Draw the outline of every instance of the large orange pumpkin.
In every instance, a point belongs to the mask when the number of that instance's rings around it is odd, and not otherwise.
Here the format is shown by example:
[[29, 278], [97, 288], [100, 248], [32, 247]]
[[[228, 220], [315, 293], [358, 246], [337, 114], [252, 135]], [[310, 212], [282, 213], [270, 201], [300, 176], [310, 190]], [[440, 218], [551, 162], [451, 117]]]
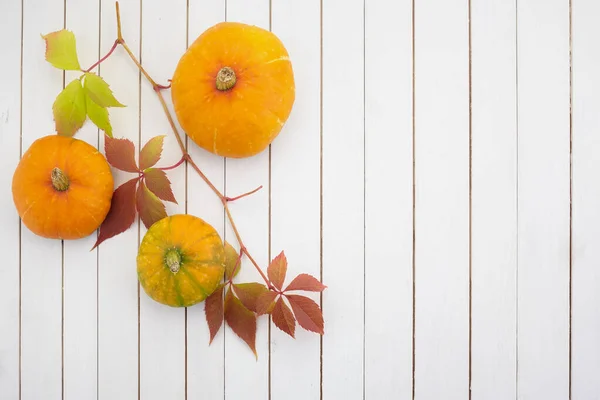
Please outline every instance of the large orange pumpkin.
[[152, 225], [145, 235], [138, 250], [137, 263], [138, 280], [146, 293], [157, 302], [173, 307], [191, 306], [204, 300], [213, 293], [223, 277], [225, 254], [223, 242], [213, 227], [198, 217], [186, 214], [178, 214], [161, 219]]
[[113, 191], [113, 177], [108, 163], [103, 155], [94, 147], [82, 140], [55, 135], [49, 135], [36, 140], [23, 155], [14, 173], [12, 183], [13, 200], [20, 218], [26, 227], [39, 236], [55, 239], [78, 239], [90, 235], [101, 225], [110, 208]]
[[176, 115], [184, 131], [198, 145], [208, 151], [221, 156], [237, 158], [253, 156], [264, 150], [279, 134], [291, 111], [295, 98], [295, 86], [292, 66], [287, 50], [277, 36], [270, 32], [258, 27], [235, 22], [222, 22], [208, 29], [195, 40], [179, 61], [172, 80], [172, 98]]

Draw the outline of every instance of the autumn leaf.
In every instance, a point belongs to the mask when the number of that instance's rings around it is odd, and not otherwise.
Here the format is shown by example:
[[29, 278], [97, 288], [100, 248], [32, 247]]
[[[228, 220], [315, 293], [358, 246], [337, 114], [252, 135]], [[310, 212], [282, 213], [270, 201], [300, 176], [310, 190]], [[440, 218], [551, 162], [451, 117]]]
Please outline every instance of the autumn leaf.
[[240, 284], [233, 284], [233, 288], [235, 293], [245, 307], [251, 311], [256, 312], [257, 310], [257, 301], [260, 296], [270, 290], [265, 285], [258, 283], [242, 283]]
[[64, 29], [53, 32], [41, 36], [45, 41], [46, 47], [45, 54], [45, 58], [50, 64], [59, 69], [68, 70], [81, 70], [77, 55], [75, 35], [70, 31]]
[[56, 132], [60, 135], [65, 136], [73, 136], [83, 125], [86, 119], [86, 97], [80, 82], [77, 78], [65, 87], [61, 93], [57, 97], [52, 106]]
[[86, 111], [88, 116], [93, 123], [100, 129], [104, 131], [107, 136], [112, 137], [112, 129], [109, 118], [108, 110], [105, 108], [99, 106], [90, 99], [89, 96], [86, 96]]
[[272, 312], [275, 305], [275, 300], [278, 294], [273, 291], [269, 291], [264, 293], [259, 296], [256, 302], [256, 312], [258, 315], [269, 314]]
[[136, 188], [139, 178], [133, 178], [120, 186], [114, 191], [111, 203], [111, 207], [107, 216], [100, 227], [98, 238], [92, 250], [104, 241], [125, 231], [132, 225], [135, 219], [136, 211]]
[[253, 352], [256, 358], [258, 358], [255, 344], [257, 327], [256, 320], [256, 315], [245, 307], [238, 298], [235, 297], [230, 288], [225, 296], [224, 307], [224, 314], [226, 322], [237, 336], [244, 340]]
[[128, 172], [137, 172], [139, 171], [135, 161], [135, 148], [134, 143], [127, 139], [118, 139], [107, 137], [105, 140], [105, 152], [107, 160], [112, 166], [120, 170]]
[[99, 76], [90, 72], [85, 72], [84, 87], [86, 93], [95, 103], [101, 107], [126, 107], [118, 101], [114, 96], [108, 84]]
[[145, 170], [155, 165], [160, 159], [163, 148], [163, 144], [165, 135], [157, 136], [151, 139], [145, 144], [140, 153], [140, 169]]
[[274, 258], [268, 267], [267, 271], [269, 279], [274, 286], [281, 291], [286, 276], [287, 268], [287, 260], [285, 255], [283, 251], [279, 255]]
[[239, 257], [239, 253], [235, 250], [231, 244], [225, 241], [225, 278], [227, 281], [231, 279], [231, 275], [235, 269], [234, 278], [238, 274], [241, 269], [241, 259], [239, 265], [238, 264]]
[[171, 183], [168, 178], [165, 172], [161, 170], [153, 168], [149, 168], [144, 171], [144, 176], [146, 184], [149, 190], [153, 193], [159, 198], [163, 200], [172, 202], [177, 204], [177, 202], [172, 191], [171, 187]]
[[300, 326], [307, 330], [324, 335], [324, 324], [322, 312], [318, 305], [311, 299], [307, 297], [298, 295], [286, 295], [287, 298], [294, 312], [296, 318]]
[[284, 332], [288, 334], [292, 337], [295, 337], [295, 330], [296, 322], [294, 317], [291, 311], [285, 302], [284, 302], [282, 297], [280, 297], [275, 304], [275, 305], [271, 314], [273, 323], [280, 329]]
[[205, 315], [209, 329], [210, 333], [210, 337], [209, 344], [211, 343], [218, 332], [219, 331], [223, 321], [223, 293], [224, 289], [223, 285], [219, 285], [215, 291], [205, 300]]
[[154, 223], [168, 216], [167, 215], [165, 207], [158, 197], [147, 188], [144, 181], [140, 181], [136, 196], [136, 207], [139, 215], [146, 228], [150, 228]]
[[300, 274], [290, 283], [284, 291], [296, 290], [300, 290], [314, 292], [322, 292], [327, 287], [314, 277], [308, 274]]

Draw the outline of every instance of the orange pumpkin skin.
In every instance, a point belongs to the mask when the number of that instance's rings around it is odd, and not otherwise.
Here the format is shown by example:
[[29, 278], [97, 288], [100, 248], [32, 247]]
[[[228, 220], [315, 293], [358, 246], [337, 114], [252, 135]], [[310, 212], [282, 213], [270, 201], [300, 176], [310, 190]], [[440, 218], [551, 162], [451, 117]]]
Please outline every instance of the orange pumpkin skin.
[[200, 302], [213, 293], [223, 278], [224, 270], [224, 248], [222, 240], [214, 228], [200, 218], [187, 214], [179, 214], [166, 217], [156, 222], [149, 228], [140, 245], [137, 258], [137, 267], [138, 279], [142, 287], [148, 296], [159, 303], [173, 307], [188, 307]]
[[[195, 40], [179, 61], [172, 80], [172, 98], [176, 115], [184, 131], [199, 146], [212, 153], [222, 156], [236, 158], [249, 157], [260, 153], [277, 137], [290, 114], [295, 100], [295, 85], [292, 65], [287, 51], [282, 42], [271, 32], [258, 27], [235, 22], [222, 22], [208, 29]], [[217, 88], [220, 72], [228, 68], [235, 74], [235, 84], [231, 88], [221, 90]]]
[[[80, 239], [88, 236], [100, 226], [110, 209], [114, 182], [110, 167], [104, 156], [94, 147], [82, 140], [55, 135], [49, 135], [36, 140], [23, 155], [13, 175], [12, 186], [13, 201], [24, 225], [35, 234], [49, 239]], [[68, 187], [58, 191], [54, 184], [56, 177], [67, 178]]]

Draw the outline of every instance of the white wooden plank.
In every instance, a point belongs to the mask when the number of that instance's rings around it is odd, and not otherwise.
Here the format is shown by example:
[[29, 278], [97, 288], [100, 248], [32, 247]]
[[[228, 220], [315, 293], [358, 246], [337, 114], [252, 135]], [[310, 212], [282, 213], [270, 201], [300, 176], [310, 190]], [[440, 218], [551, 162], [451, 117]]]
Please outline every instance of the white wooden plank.
[[[226, 193], [230, 196], [236, 196], [263, 185], [263, 189], [252, 195], [229, 204], [230, 209], [246, 246], [253, 257], [263, 268], [265, 272], [269, 261], [269, 150], [267, 149], [261, 153], [250, 158], [226, 160]], [[244, 342], [229, 329], [225, 333], [225, 398], [238, 399], [246, 398], [250, 392], [255, 398], [268, 398], [269, 388], [269, 319], [264, 316], [258, 319], [256, 340], [257, 360]], [[226, 19], [259, 26], [269, 30], [269, 0], [227, 0]], [[250, 262], [245, 258], [236, 282], [263, 282]], [[232, 229], [227, 221], [226, 228], [226, 239], [238, 247]]]
[[600, 161], [598, 157], [600, 150], [600, 139], [598, 135], [600, 120], [596, 111], [600, 105], [600, 50], [593, 38], [598, 36], [600, 29], [597, 22], [600, 15], [600, 3], [588, 0], [583, 0], [572, 3], [572, 63], [573, 79], [572, 83], [573, 103], [573, 148], [572, 249], [572, 361], [571, 368], [573, 400], [583, 400], [600, 397], [600, 382], [598, 378], [600, 371], [600, 314], [599, 301], [600, 273], [598, 269], [600, 250], [597, 244], [600, 233], [600, 188], [598, 184]]
[[531, 0], [519, 0], [517, 8], [518, 20], [518, 224], [518, 395], [520, 399], [564, 399], [569, 397], [569, 204], [570, 198], [569, 145], [569, 2], [562, 0], [537, 1]]
[[[412, 1], [405, 0], [392, 3], [366, 1], [365, 14], [365, 209], [365, 399], [410, 398], [412, 394], [412, 323], [413, 301], [412, 284], [413, 226], [412, 79]], [[394, 290], [382, 290], [382, 279], [394, 284]], [[382, 205], [382, 199], [392, 199], [387, 207]], [[393, 73], [385, 73], [388, 66], [393, 66]], [[394, 179], [382, 178], [393, 172]], [[393, 37], [394, 45], [390, 47], [389, 40]], [[384, 314], [391, 318], [381, 318]]]
[[516, 298], [517, 250], [517, 153], [516, 98], [516, 7], [515, 2], [471, 0], [472, 120], [472, 340], [471, 348], [472, 360], [472, 399], [514, 399], [516, 392]]
[[[80, 240], [64, 242], [64, 282], [63, 286], [64, 296], [63, 340], [64, 350], [64, 399], [94, 399], [97, 395], [97, 272], [98, 249], [91, 251], [98, 234], [94, 233]], [[80, 65], [85, 69], [99, 59], [99, 0], [66, 0], [66, 27], [75, 34]], [[96, 147], [98, 143], [98, 129], [90, 120], [77, 132], [76, 137]], [[65, 85], [81, 76], [81, 72], [67, 72]]]
[[[62, 241], [42, 238], [35, 235], [22, 224], [21, 249], [21, 279], [21, 316], [22, 320], [21, 365], [21, 400], [32, 400], [42, 398], [50, 400], [62, 399], [62, 377]], [[63, 87], [62, 73], [44, 60], [45, 44], [39, 33], [47, 33], [62, 29], [64, 22], [63, 1], [54, 0], [35, 4], [24, 1], [23, 66], [22, 122], [22, 149], [24, 153], [36, 139], [46, 135], [55, 134], [52, 113], [52, 103]]]
[[364, 387], [363, 355], [364, 335], [364, 167], [364, 15], [363, 1], [323, 1], [322, 17], [323, 41], [323, 122], [322, 233], [322, 258], [323, 281], [328, 288], [323, 295], [323, 311], [326, 319], [325, 332], [323, 339], [323, 379], [322, 396], [328, 399], [362, 399]]
[[415, 162], [416, 166], [415, 237], [415, 297], [415, 399], [445, 398], [450, 399], [464, 399], [468, 397], [469, 383], [468, 375], [469, 361], [469, 159], [468, 3], [461, 0], [423, 0], [415, 3]]
[[[185, 399], [185, 310], [165, 306], [153, 300], [140, 289], [140, 387], [141, 399]], [[165, 84], [172, 75], [178, 61], [186, 48], [186, 30], [187, 10], [186, 3], [182, 1], [167, 3], [159, 1], [145, 1], [142, 6], [142, 42], [141, 57], [143, 66], [154, 79]], [[144, 81], [142, 85], [141, 110], [141, 133], [142, 145], [153, 137], [166, 134], [160, 166], [174, 165], [182, 156], [156, 94], [148, 82]], [[175, 198], [180, 200], [178, 204], [167, 203], [167, 214], [171, 215], [185, 212], [185, 169], [181, 167], [167, 172]], [[140, 238], [144, 235], [146, 230], [142, 223], [140, 230]]]
[[4, 61], [0, 65], [0, 85], [3, 89], [3, 93], [0, 97], [0, 146], [4, 155], [0, 159], [0, 167], [5, 173], [0, 176], [0, 198], [5, 199], [0, 212], [0, 226], [5, 227], [2, 234], [3, 266], [0, 270], [0, 338], [0, 399], [17, 399], [19, 395], [19, 353], [20, 327], [19, 323], [20, 285], [20, 249], [19, 218], [12, 200], [12, 177], [20, 157], [20, 120], [21, 104], [20, 92], [21, 78], [21, 4], [17, 2], [10, 2], [3, 6], [3, 11], [0, 15], [0, 37], [5, 38], [3, 42]]
[[[189, 399], [215, 399], [224, 397], [224, 350], [225, 342], [222, 328], [209, 347], [210, 333], [205, 319], [204, 302], [194, 307], [188, 308], [187, 313], [187, 394]], [[191, 167], [187, 169], [187, 209], [188, 213], [202, 218], [214, 227], [222, 238], [224, 237], [224, 213], [222, 205], [219, 199]], [[188, 16], [188, 45], [192, 44], [195, 39], [208, 28], [225, 19], [225, 0], [190, 0]], [[188, 151], [198, 166], [221, 192], [225, 190], [224, 159], [206, 151], [195, 144], [192, 140], [188, 139]]]
[[[136, 220], [129, 230], [102, 243], [99, 248], [98, 277], [98, 396], [101, 400], [123, 399], [134, 399], [138, 397], [138, 284], [135, 264], [138, 245], [138, 224]], [[117, 99], [127, 106], [123, 108], [111, 108], [109, 112], [114, 136], [118, 138], [128, 138], [138, 145], [139, 139], [139, 103], [140, 99], [138, 71], [123, 50], [119, 49], [105, 62], [100, 65], [99, 73], [111, 86]], [[123, 35], [134, 54], [139, 55], [140, 31], [140, 10], [138, 2], [120, 2]], [[103, 0], [101, 6], [101, 55], [107, 54], [117, 36], [115, 8], [114, 2], [110, 0]], [[112, 169], [116, 187], [132, 178], [131, 174]], [[101, 134], [100, 149], [104, 150], [104, 138]]]
[[[320, 275], [320, 51], [320, 1], [303, 1], [273, 0], [272, 5], [272, 30], [283, 42], [289, 53], [294, 73], [296, 89], [295, 103], [290, 116], [277, 139], [272, 143], [271, 164], [271, 253], [272, 257], [284, 250], [289, 263], [286, 282], [290, 282], [298, 273], [308, 273], [319, 279]], [[275, 400], [294, 399], [318, 399], [320, 395], [320, 340], [318, 335], [296, 326], [295, 341], [272, 324], [271, 331], [271, 398]], [[302, 292], [315, 300], [318, 304], [320, 296]]]

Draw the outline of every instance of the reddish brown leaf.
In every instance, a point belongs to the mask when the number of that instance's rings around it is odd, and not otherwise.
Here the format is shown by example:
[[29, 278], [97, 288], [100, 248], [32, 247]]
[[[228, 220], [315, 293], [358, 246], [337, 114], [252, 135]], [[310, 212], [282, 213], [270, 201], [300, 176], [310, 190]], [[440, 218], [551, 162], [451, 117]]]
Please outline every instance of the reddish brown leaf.
[[286, 277], [287, 267], [287, 260], [285, 255], [283, 251], [279, 255], [274, 258], [269, 266], [267, 271], [269, 279], [272, 283], [277, 289], [281, 290]]
[[241, 269], [241, 262], [239, 253], [233, 247], [229, 242], [225, 242], [224, 248], [225, 252], [225, 279], [227, 280], [231, 279], [232, 273], [234, 277], [238, 274]]
[[295, 330], [296, 322], [294, 317], [291, 311], [287, 305], [284, 301], [282, 297], [280, 297], [275, 304], [275, 305], [271, 314], [273, 323], [280, 329], [284, 332], [288, 334], [292, 337], [295, 337]]
[[269, 314], [272, 312], [275, 305], [275, 300], [278, 294], [272, 291], [269, 291], [264, 293], [259, 296], [256, 302], [256, 312], [258, 315]]
[[167, 177], [166, 173], [160, 169], [150, 168], [144, 171], [144, 175], [146, 184], [149, 190], [153, 193], [159, 198], [163, 200], [172, 202], [178, 204], [173, 194], [171, 187], [171, 183]]
[[153, 138], [148, 141], [143, 147], [140, 153], [140, 169], [144, 170], [153, 166], [160, 160], [161, 155], [163, 148], [163, 142], [166, 135], [162, 135]]
[[241, 284], [233, 284], [234, 291], [244, 306], [251, 311], [256, 312], [257, 310], [257, 301], [260, 296], [270, 290], [265, 285], [258, 283], [243, 283]]
[[234, 333], [244, 340], [253, 352], [256, 357], [258, 357], [255, 345], [257, 325], [256, 322], [256, 315], [252, 312], [244, 307], [240, 300], [234, 296], [231, 290], [229, 289], [225, 297], [224, 308], [224, 313], [226, 322], [230, 326]]
[[309, 331], [315, 332], [324, 335], [324, 324], [322, 312], [318, 305], [311, 299], [307, 297], [298, 295], [286, 295], [294, 312], [296, 318], [300, 326]]
[[120, 170], [128, 172], [139, 172], [135, 161], [135, 146], [129, 139], [115, 139], [105, 135], [105, 150], [107, 161], [114, 167]]
[[285, 291], [295, 290], [299, 290], [315, 292], [321, 292], [327, 287], [314, 277], [308, 274], [300, 274], [288, 285]]
[[136, 186], [139, 178], [133, 178], [120, 186], [114, 191], [111, 203], [111, 207], [105, 219], [100, 227], [98, 238], [92, 250], [104, 241], [125, 231], [132, 225], [135, 219], [136, 211]]
[[218, 332], [219, 331], [223, 321], [223, 291], [224, 289], [222, 285], [219, 285], [215, 291], [205, 300], [205, 315], [209, 329], [210, 333], [210, 337], [209, 344], [211, 343]]
[[154, 223], [168, 216], [167, 215], [165, 207], [158, 197], [151, 192], [146, 186], [143, 181], [140, 181], [136, 196], [136, 207], [142, 221], [147, 229], [151, 227]]

